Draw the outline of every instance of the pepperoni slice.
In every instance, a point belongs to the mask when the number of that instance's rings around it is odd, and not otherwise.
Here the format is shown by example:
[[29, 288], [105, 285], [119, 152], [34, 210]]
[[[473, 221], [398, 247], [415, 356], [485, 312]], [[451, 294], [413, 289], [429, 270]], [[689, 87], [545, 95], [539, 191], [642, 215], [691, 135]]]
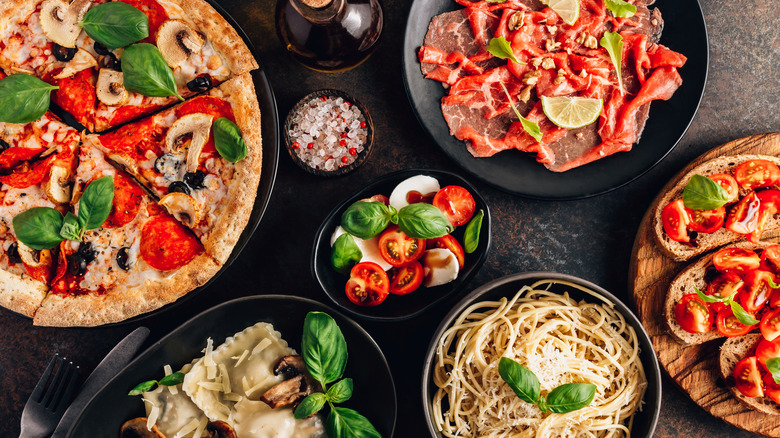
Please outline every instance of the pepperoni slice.
[[140, 245], [140, 253], [143, 260], [153, 268], [163, 271], [167, 271], [181, 267], [189, 263], [192, 259], [203, 251], [203, 246], [192, 232], [172, 216], [168, 214], [160, 214], [150, 219], [144, 226], [142, 230]]
[[101, 135], [99, 137], [100, 142], [104, 147], [139, 161], [145, 160], [138, 150], [137, 146], [142, 139], [150, 138], [155, 131], [154, 118], [150, 118], [133, 124], [126, 125], [119, 129], [110, 133]]
[[132, 178], [121, 172], [117, 172], [114, 176], [114, 190], [113, 207], [106, 221], [103, 226], [105, 228], [115, 228], [123, 226], [132, 221], [137, 216], [144, 196], [144, 192], [141, 188]]
[[75, 117], [77, 121], [89, 129], [94, 129], [94, 121], [97, 99], [94, 76], [96, 71], [91, 68], [82, 71], [71, 77], [65, 78], [58, 80], [56, 84], [59, 88], [55, 92], [53, 96], [53, 102]]
[[0, 171], [6, 171], [14, 168], [23, 162], [31, 160], [36, 157], [44, 151], [44, 148], [30, 148], [15, 146], [7, 149], [0, 153]]
[[112, 126], [116, 126], [156, 111], [165, 105], [149, 105], [145, 106], [125, 105], [118, 108], [111, 117], [109, 124]]
[[56, 155], [51, 155], [45, 159], [35, 163], [31, 166], [23, 166], [16, 169], [13, 173], [4, 176], [0, 176], [0, 182], [8, 185], [12, 187], [22, 189], [41, 183], [46, 177], [52, 164], [57, 157]]

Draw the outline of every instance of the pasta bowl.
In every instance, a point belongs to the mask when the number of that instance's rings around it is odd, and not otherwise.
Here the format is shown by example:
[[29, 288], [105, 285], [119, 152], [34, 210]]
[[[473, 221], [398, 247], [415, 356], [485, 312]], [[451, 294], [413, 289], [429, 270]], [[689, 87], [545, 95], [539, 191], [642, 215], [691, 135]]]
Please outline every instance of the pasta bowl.
[[[475, 311], [472, 306], [479, 303], [496, 302], [504, 298], [510, 301], [524, 286], [530, 286], [542, 280], [551, 281], [536, 287], [555, 295], [555, 300], [567, 293], [580, 308], [583, 302], [600, 305], [605, 311], [602, 315], [622, 314], [624, 325], [618, 319], [604, 318], [614, 336], [605, 339], [613, 338], [621, 333], [630, 338], [630, 327], [635, 334], [634, 347], [639, 349], [638, 357], [644, 370], [646, 385], [643, 397], [639, 402], [639, 408], [629, 422], [632, 437], [652, 437], [659, 417], [661, 400], [661, 377], [658, 362], [654, 354], [649, 337], [636, 317], [622, 301], [599, 286], [580, 278], [564, 274], [548, 272], [528, 272], [508, 276], [495, 280], [476, 289], [461, 300], [442, 321], [432, 338], [424, 361], [422, 381], [422, 399], [427, 424], [431, 436], [439, 438], [447, 436], [440, 429], [436, 420], [440, 412], [449, 409], [449, 398], [444, 396], [439, 403], [435, 399], [438, 389], [434, 379], [437, 368], [437, 350], [444, 336], [452, 332], [464, 312], [473, 310], [478, 314], [492, 312], [486, 304]], [[443, 341], [444, 351], [455, 352], [455, 345], [461, 342], [460, 347], [466, 350], [473, 347], [474, 337], [465, 341], [461, 338], [450, 343]], [[454, 375], [452, 365], [446, 365], [441, 375], [450, 376]], [[480, 335], [486, 338], [485, 330], [490, 328], [484, 327]], [[510, 389], [502, 392], [515, 396]], [[503, 380], [497, 379], [499, 385], [506, 385]], [[594, 323], [594, 327], [599, 327], [599, 323]], [[553, 361], [546, 356], [545, 361]], [[609, 346], [602, 345], [607, 351]], [[454, 362], [459, 363], [456, 356]]]

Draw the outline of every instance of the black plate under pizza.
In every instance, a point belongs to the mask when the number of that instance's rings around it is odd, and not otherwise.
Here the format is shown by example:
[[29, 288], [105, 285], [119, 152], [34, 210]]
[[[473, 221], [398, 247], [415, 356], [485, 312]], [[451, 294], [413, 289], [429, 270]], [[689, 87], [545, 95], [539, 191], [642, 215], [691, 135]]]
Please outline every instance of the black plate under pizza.
[[621, 152], [589, 164], [561, 173], [551, 172], [529, 155], [515, 150], [504, 151], [488, 158], [475, 158], [467, 151], [465, 143], [452, 136], [441, 112], [440, 103], [445, 91], [440, 82], [424, 78], [421, 72], [418, 51], [424, 40], [431, 19], [438, 14], [463, 8], [453, 0], [414, 0], [408, 15], [403, 48], [403, 73], [407, 94], [414, 112], [424, 128], [443, 151], [461, 167], [486, 182], [513, 194], [536, 199], [556, 200], [577, 199], [598, 195], [625, 185], [648, 171], [668, 154], [683, 136], [696, 113], [704, 91], [708, 68], [708, 38], [703, 15], [698, 0], [657, 0], [652, 7], [660, 9], [665, 22], [660, 43], [687, 56], [687, 64], [678, 70], [684, 82], [669, 101], [655, 101], [651, 103], [650, 115], [639, 142], [629, 152]]
[[141, 396], [127, 396], [128, 391], [141, 382], [160, 378], [164, 365], [169, 364], [175, 371], [202, 355], [208, 337], [218, 346], [228, 337], [258, 322], [271, 323], [293, 349], [299, 352], [304, 318], [309, 311], [322, 311], [334, 318], [345, 338], [349, 355], [344, 376], [353, 379], [354, 390], [352, 398], [339, 406], [354, 409], [366, 417], [384, 437], [392, 437], [395, 428], [397, 404], [395, 387], [388, 363], [379, 347], [366, 331], [353, 321], [335, 310], [313, 300], [285, 295], [266, 295], [241, 298], [224, 303], [195, 316], [143, 352], [101, 389], [88, 403], [68, 433], [69, 438], [117, 438], [122, 424], [129, 419], [146, 416]]

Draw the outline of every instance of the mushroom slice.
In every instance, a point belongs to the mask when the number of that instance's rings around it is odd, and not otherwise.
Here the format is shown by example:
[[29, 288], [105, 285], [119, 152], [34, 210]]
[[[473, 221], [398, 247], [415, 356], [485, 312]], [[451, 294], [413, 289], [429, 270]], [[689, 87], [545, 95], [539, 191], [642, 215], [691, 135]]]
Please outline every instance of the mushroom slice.
[[186, 226], [192, 228], [200, 222], [202, 214], [201, 210], [197, 202], [192, 196], [179, 192], [166, 194], [158, 203], [163, 207], [172, 215]]
[[273, 369], [274, 375], [287, 374], [293, 377], [302, 374], [306, 371], [305, 363], [301, 355], [288, 355], [279, 359]]
[[79, 25], [93, 0], [74, 0], [70, 5], [67, 1], [61, 0], [46, 0], [41, 4], [40, 19], [41, 26], [45, 35], [54, 42], [64, 47], [70, 48], [74, 48], [79, 35], [82, 29]]
[[284, 381], [272, 387], [261, 396], [261, 400], [274, 409], [285, 406], [297, 403], [312, 392], [311, 387], [306, 379], [304, 375], [300, 375]]
[[139, 417], [127, 421], [121, 426], [120, 433], [120, 438], [166, 438], [166, 436], [160, 431], [156, 425], [152, 425], [151, 429], [147, 429], [147, 418], [143, 417]]
[[175, 121], [166, 134], [166, 145], [169, 152], [176, 154], [182, 152], [184, 148], [186, 136], [191, 135], [191, 139], [187, 156], [187, 172], [193, 172], [197, 170], [199, 157], [202, 150], [209, 137], [213, 118], [211, 115], [200, 113], [194, 113], [186, 115]]
[[24, 74], [33, 75], [35, 74], [34, 71], [29, 70], [13, 66], [12, 65], [11, 70], [14, 73], [20, 73]]
[[71, 199], [71, 192], [69, 184], [71, 173], [67, 168], [55, 165], [51, 167], [49, 180], [44, 183], [44, 188], [47, 195], [52, 202], [59, 204], [63, 204], [68, 203]]
[[96, 59], [87, 51], [83, 49], [79, 49], [72, 59], [65, 64], [65, 66], [61, 72], [54, 76], [55, 79], [60, 79], [70, 77], [88, 68], [97, 67], [98, 64]]
[[102, 68], [100, 70], [96, 86], [97, 98], [103, 103], [110, 106], [116, 106], [124, 104], [128, 99], [128, 94], [124, 86], [123, 73], [112, 69]]
[[228, 423], [221, 421], [215, 421], [207, 423], [208, 438], [237, 438], [236, 432]]
[[48, 265], [51, 263], [51, 250], [35, 250], [27, 246], [20, 241], [17, 241], [19, 255], [25, 265], [32, 268]]
[[191, 54], [200, 52], [204, 42], [203, 38], [186, 23], [180, 20], [168, 20], [161, 25], [158, 31], [156, 39], [156, 44], [162, 55], [165, 60], [171, 68], [175, 68], [187, 59]]

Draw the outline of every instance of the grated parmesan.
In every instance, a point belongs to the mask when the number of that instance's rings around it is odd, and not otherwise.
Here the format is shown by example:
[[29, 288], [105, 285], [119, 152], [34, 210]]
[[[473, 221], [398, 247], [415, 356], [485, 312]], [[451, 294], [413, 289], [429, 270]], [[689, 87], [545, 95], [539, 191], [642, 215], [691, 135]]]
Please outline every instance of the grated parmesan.
[[199, 421], [196, 419], [192, 419], [191, 421], [184, 426], [175, 434], [174, 438], [181, 438], [185, 436], [196, 429], [199, 425]]

